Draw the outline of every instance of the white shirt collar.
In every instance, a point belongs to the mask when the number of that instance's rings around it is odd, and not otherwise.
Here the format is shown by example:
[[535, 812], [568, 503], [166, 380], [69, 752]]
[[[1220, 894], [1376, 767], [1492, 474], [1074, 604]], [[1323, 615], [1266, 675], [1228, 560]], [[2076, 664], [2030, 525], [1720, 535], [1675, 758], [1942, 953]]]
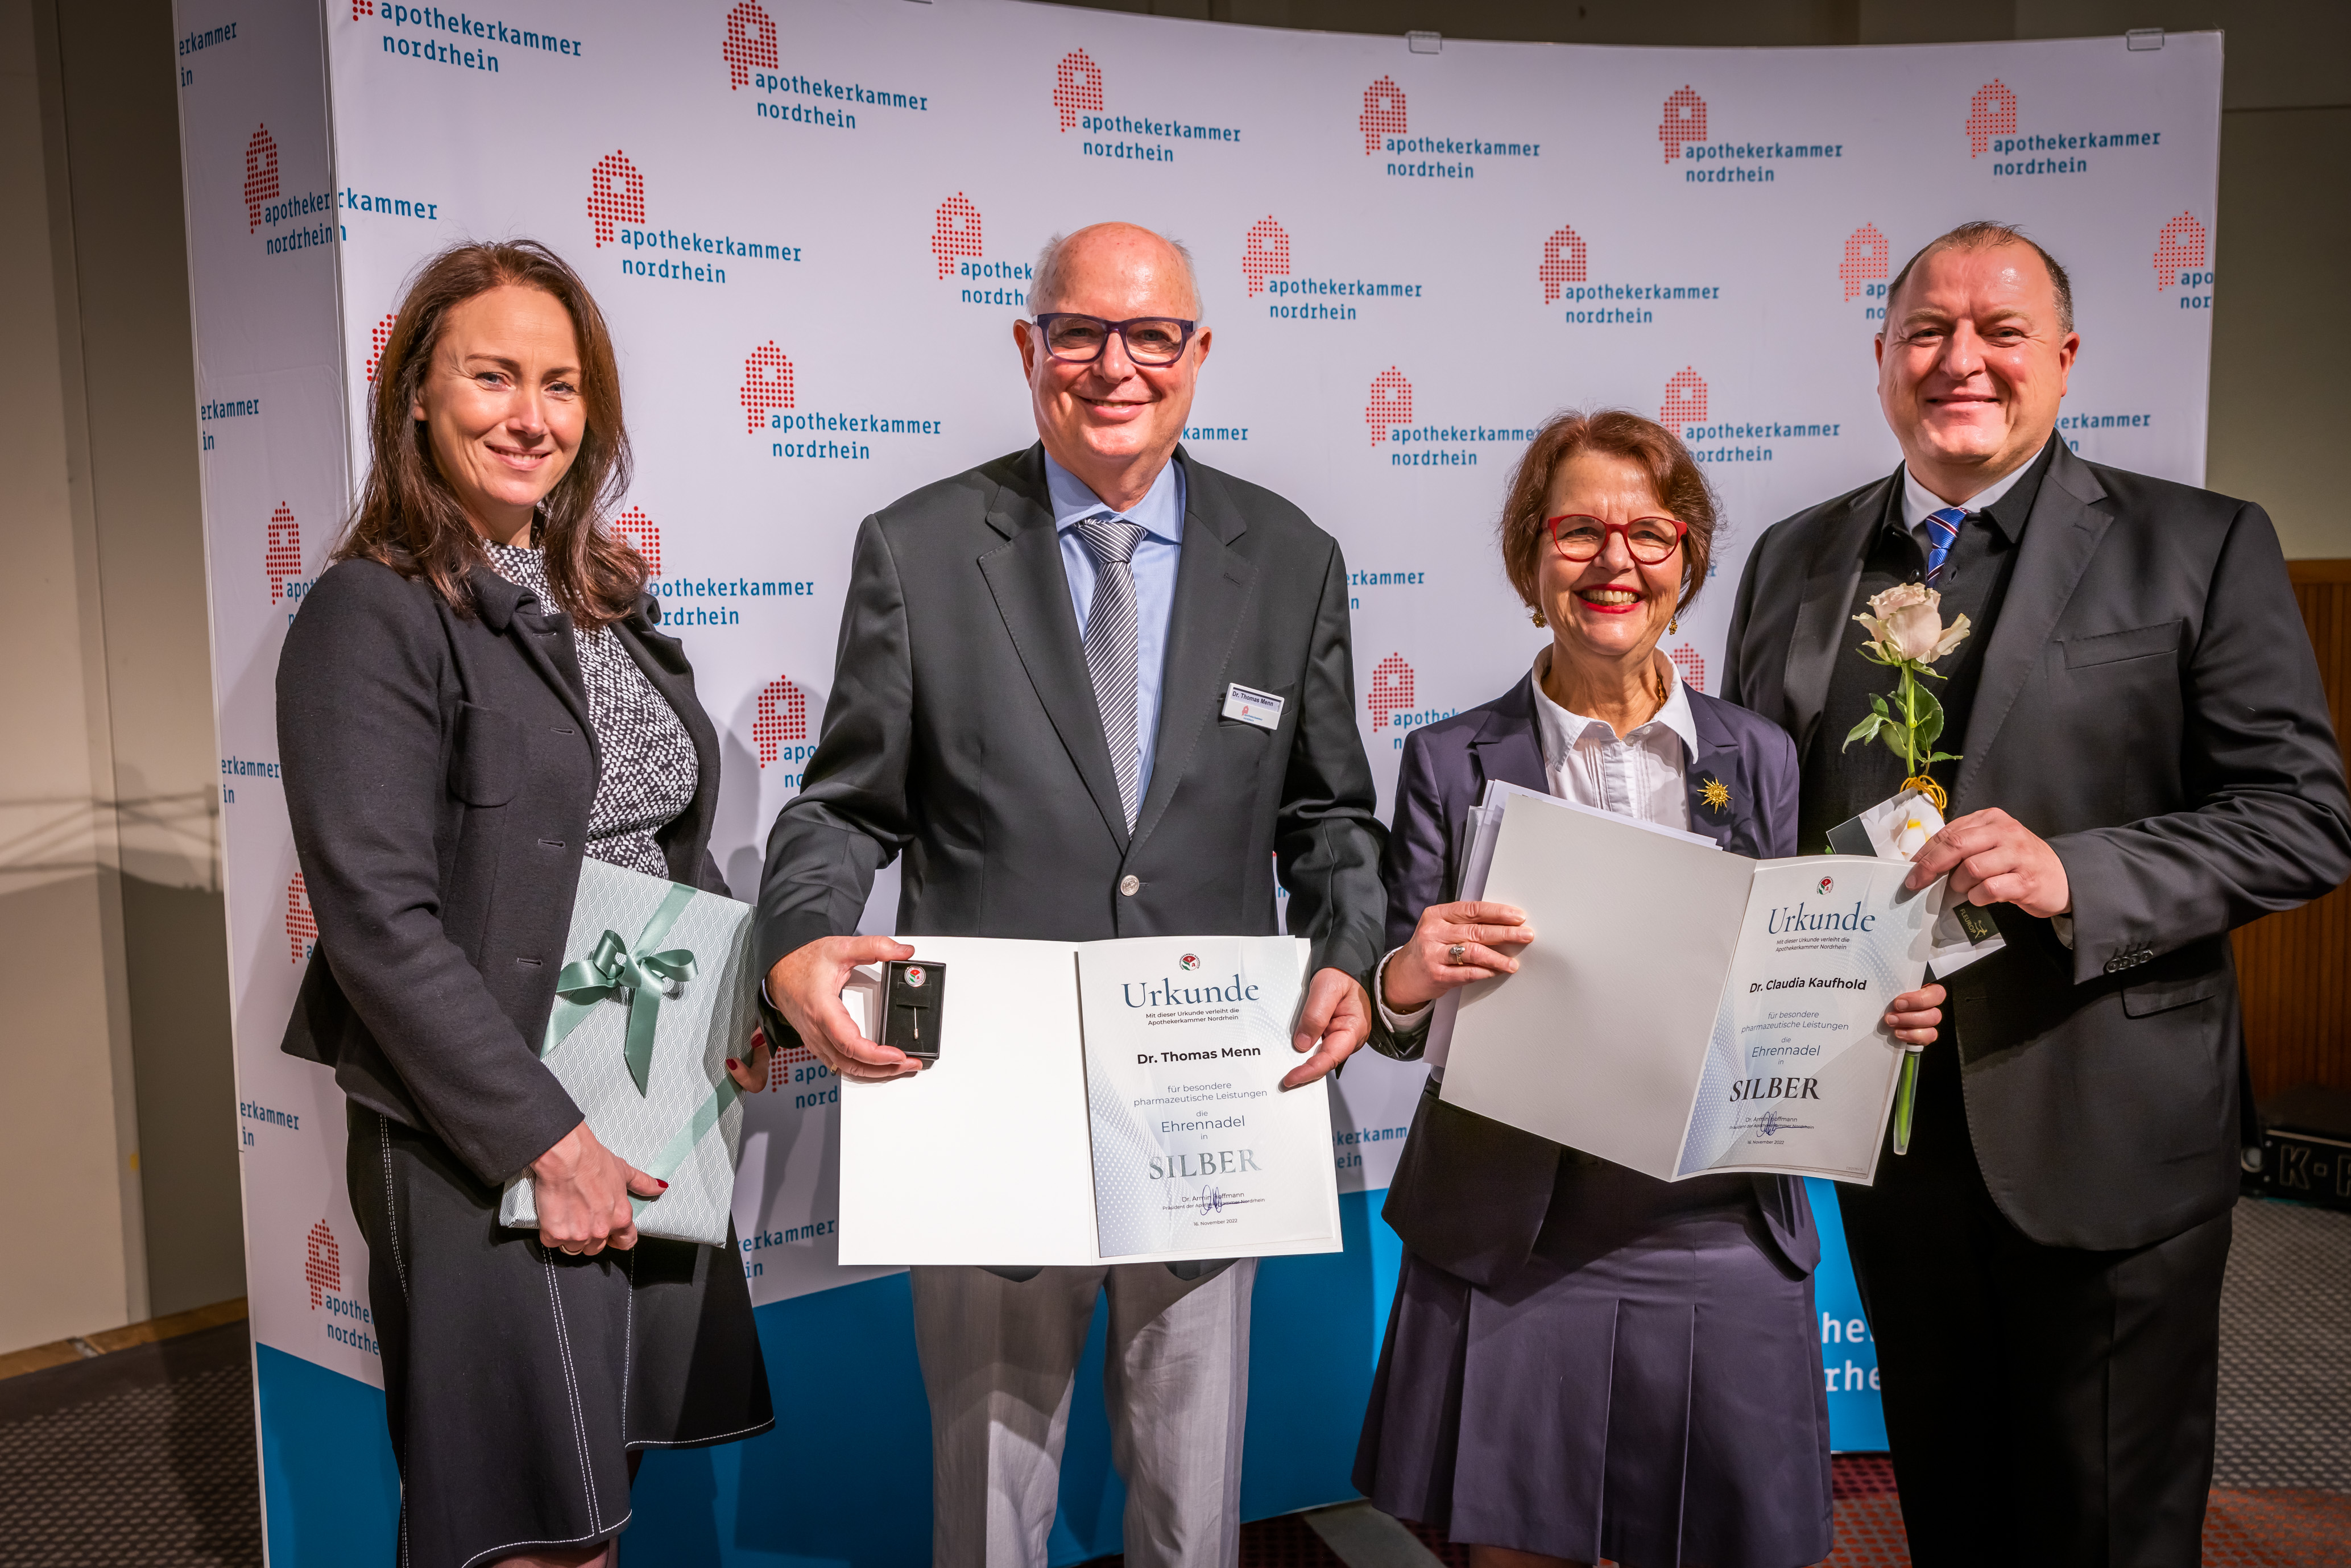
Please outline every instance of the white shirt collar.
[[1045, 458], [1050, 499], [1057, 531], [1065, 532], [1081, 521], [1106, 514], [1142, 527], [1153, 537], [1172, 544], [1181, 544], [1184, 520], [1184, 492], [1180, 465], [1170, 456], [1144, 498], [1129, 510], [1122, 513], [1109, 507], [1086, 484], [1046, 454]]
[[[1578, 715], [1556, 703], [1544, 689], [1544, 682], [1556, 644], [1546, 644], [1535, 656], [1532, 672], [1537, 718], [1548, 758], [1562, 758], [1595, 729], [1603, 745], [1619, 739], [1607, 721]], [[1621, 739], [1629, 743], [1660, 727], [1680, 739], [1687, 758], [1693, 760], [1698, 747], [1692, 707], [1677, 670], [1667, 660], [1663, 662], [1668, 683], [1668, 698], [1656, 715]]]
[[[1905, 528], [1914, 532], [1921, 528], [1928, 515], [1950, 506], [1922, 485], [1905, 464], [1902, 510]], [[2030, 472], [2038, 455], [1959, 505], [1970, 515], [1988, 510]]]

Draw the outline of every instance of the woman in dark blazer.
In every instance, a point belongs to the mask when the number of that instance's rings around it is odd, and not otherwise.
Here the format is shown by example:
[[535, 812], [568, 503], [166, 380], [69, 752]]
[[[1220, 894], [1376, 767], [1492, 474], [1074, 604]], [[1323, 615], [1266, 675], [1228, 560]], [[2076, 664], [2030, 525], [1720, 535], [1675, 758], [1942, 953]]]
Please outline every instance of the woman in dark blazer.
[[[637, 1236], [630, 1200], [664, 1186], [606, 1151], [535, 1049], [548, 1023], [583, 855], [725, 894], [708, 847], [720, 756], [681, 645], [658, 631], [642, 560], [600, 520], [627, 483], [627, 451], [611, 340], [585, 286], [558, 256], [528, 242], [455, 247], [425, 265], [411, 286], [380, 362], [371, 417], [371, 467], [350, 530], [289, 630], [277, 674], [278, 727], [287, 802], [319, 936], [282, 1048], [332, 1068], [349, 1100], [348, 1186], [362, 1232], [402, 1500], [398, 1561], [405, 1568], [609, 1563], [641, 1449], [734, 1441], [771, 1427], [768, 1386], [736, 1252]], [[525, 1174], [535, 1183], [538, 1231], [497, 1225], [502, 1186]], [[747, 1092], [766, 1082], [765, 1043], [728, 1065]]]
[[[1444, 1528], [1482, 1568], [1611, 1559], [1630, 1568], [1793, 1568], [1823, 1559], [1832, 1545], [1827, 1417], [1810, 1278], [1820, 1250], [1803, 1185], [1787, 1177], [1719, 1174], [1667, 1184], [1444, 1103], [1434, 1066], [1383, 1213], [1407, 1247], [1355, 1466], [1354, 1483], [1384, 1511]], [[1375, 1048], [1407, 1060], [1421, 1054], [1433, 1001], [1453, 987], [1512, 972], [1534, 934], [1515, 907], [1457, 899], [1468, 811], [1496, 779], [1711, 838], [1729, 852], [1758, 858], [1795, 853], [1799, 764], [1791, 740], [1771, 722], [1687, 686], [1656, 645], [1706, 580], [1716, 517], [1709, 488], [1678, 439], [1649, 419], [1614, 411], [1558, 416], [1537, 434], [1514, 478], [1500, 528], [1510, 580], [1552, 638], [1528, 675], [1495, 701], [1414, 731], [1406, 741], [1386, 860], [1389, 953], [1374, 973]], [[1605, 917], [1607, 890], [1593, 888], [1594, 917]]]

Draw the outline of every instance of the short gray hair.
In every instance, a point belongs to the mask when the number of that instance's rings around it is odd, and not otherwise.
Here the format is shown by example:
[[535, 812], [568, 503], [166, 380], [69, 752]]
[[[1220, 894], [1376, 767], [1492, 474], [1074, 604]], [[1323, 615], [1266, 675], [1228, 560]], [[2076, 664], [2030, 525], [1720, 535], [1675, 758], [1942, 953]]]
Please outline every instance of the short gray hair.
[[2015, 244], [2031, 249], [2043, 261], [2053, 287], [2061, 332], [2070, 334], [2074, 329], [2073, 294], [2067, 271], [2051, 254], [2015, 225], [1983, 220], [1964, 223], [1933, 240], [1916, 253], [1896, 275], [1887, 291], [1888, 321], [1893, 321], [1892, 309], [1905, 282], [1920, 261], [1935, 253], [1948, 249], [1978, 250]]
[[[1035, 264], [1025, 302], [1029, 314], [1034, 317], [1040, 307], [1057, 299], [1062, 284], [1068, 247], [1074, 235], [1056, 233], [1043, 246]], [[1196, 319], [1205, 318], [1205, 306], [1193, 254], [1182, 241], [1145, 229], [1165, 243], [1180, 257], [1193, 298]]]

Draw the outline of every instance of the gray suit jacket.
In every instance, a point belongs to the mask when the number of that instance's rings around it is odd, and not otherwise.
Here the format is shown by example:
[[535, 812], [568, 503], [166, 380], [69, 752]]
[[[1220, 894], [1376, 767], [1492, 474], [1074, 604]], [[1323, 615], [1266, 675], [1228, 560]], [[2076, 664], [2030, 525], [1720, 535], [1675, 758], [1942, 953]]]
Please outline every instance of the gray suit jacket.
[[[287, 634], [277, 675], [277, 728], [288, 814], [319, 937], [282, 1040], [285, 1052], [330, 1066], [350, 1100], [409, 1126], [433, 1133], [485, 1183], [503, 1184], [578, 1124], [582, 1114], [537, 1051], [552, 1005], [601, 762], [569, 618], [483, 565], [471, 573], [475, 613], [458, 615], [423, 581], [360, 559], [333, 565], [311, 590]], [[718, 795], [721, 755], [682, 645], [655, 628], [659, 604], [648, 594], [612, 630], [692, 737], [700, 767], [694, 802], [657, 835], [674, 881], [726, 892], [706, 848]]]
[[[2018, 1228], [2042, 1244], [2109, 1250], [2167, 1239], [2230, 1207], [2239, 1191], [2241, 1017], [2228, 933], [2236, 925], [2325, 894], [2351, 872], [2351, 800], [2322, 685], [2272, 525], [2259, 506], [2082, 460], [2060, 445], [2029, 517], [2003, 605], [1991, 632], [1949, 814], [1999, 806], [2049, 842], [2065, 867], [2074, 900], [2074, 948], [2011, 904], [1994, 909], [2010, 947], [1949, 981], [1971, 1140], [1991, 1197]], [[1722, 695], [1781, 723], [1803, 748], [1842, 738], [1817, 733], [1834, 663], [1860, 642], [1849, 617], [1871, 531], [1881, 523], [1896, 475], [1782, 521], [1760, 539], [1746, 568], [1729, 633]]]
[[[1276, 866], [1289, 893], [1288, 930], [1313, 941], [1313, 965], [1359, 973], [1373, 960], [1384, 907], [1374, 791], [1355, 717], [1345, 568], [1337, 543], [1281, 497], [1194, 462], [1185, 452], [1187, 514], [1168, 636], [1153, 775], [1133, 834], [1128, 833], [1055, 535], [1040, 444], [916, 491], [864, 520], [857, 537], [832, 689], [801, 792], [783, 808], [771, 831], [758, 910], [760, 971], [812, 938], [854, 933], [876, 869], [903, 853], [899, 933], [1078, 941], [1148, 935], [1263, 935], [1276, 930]], [[1270, 731], [1219, 716], [1229, 682], [1283, 696], [1280, 727]]]

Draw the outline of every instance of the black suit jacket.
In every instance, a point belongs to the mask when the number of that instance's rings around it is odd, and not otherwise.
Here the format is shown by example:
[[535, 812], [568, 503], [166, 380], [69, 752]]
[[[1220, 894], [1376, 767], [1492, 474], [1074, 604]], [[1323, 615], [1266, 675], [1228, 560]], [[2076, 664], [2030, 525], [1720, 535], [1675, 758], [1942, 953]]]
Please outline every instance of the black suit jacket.
[[[484, 1182], [507, 1181], [583, 1119], [537, 1051], [552, 1004], [601, 764], [568, 617], [482, 566], [471, 577], [478, 613], [461, 618], [428, 585], [367, 560], [345, 560], [321, 575], [289, 629], [277, 672], [277, 727], [285, 795], [319, 938], [282, 1042], [286, 1052], [331, 1066], [350, 1099], [437, 1136]], [[674, 880], [726, 893], [706, 849], [721, 771], [716, 732], [695, 697], [691, 668], [679, 643], [653, 629], [659, 608], [649, 595], [613, 630], [693, 737], [700, 769], [694, 802], [659, 834]]]
[[[1155, 935], [1261, 935], [1276, 930], [1275, 864], [1289, 893], [1288, 930], [1314, 943], [1314, 963], [1358, 973], [1370, 962], [1383, 910], [1374, 790], [1355, 718], [1345, 567], [1337, 543], [1281, 497], [1176, 455], [1186, 466], [1186, 519], [1168, 633], [1153, 772], [1134, 833], [1128, 833], [1056, 538], [1040, 444], [916, 491], [864, 520], [857, 538], [832, 690], [801, 792], [784, 806], [770, 833], [759, 908], [761, 971], [810, 939], [855, 932], [876, 868], [903, 853], [899, 933], [1079, 940]], [[1283, 696], [1280, 727], [1272, 732], [1219, 716], [1229, 682]]]
[[[2260, 507], [2083, 460], [2060, 444], [2028, 518], [2004, 601], [1990, 635], [1949, 814], [1999, 806], [2049, 842], [2065, 867], [2074, 901], [2072, 949], [2013, 905], [1994, 910], [2010, 947], [1949, 980], [1971, 1141], [1992, 1199], [2019, 1229], [2043, 1244], [2101, 1249], [2137, 1247], [2171, 1236], [2231, 1207], [2239, 1189], [2241, 1018], [2228, 934], [2233, 926], [2325, 894], [2351, 872], [2351, 803], [2323, 688], [2273, 528]], [[1803, 747], [1843, 740], [1817, 732], [1832, 665], [1862, 641], [1849, 617], [1870, 532], [1883, 523], [1896, 475], [1780, 522], [1759, 540], [1745, 570], [1729, 634], [1723, 695], [1782, 723]]]
[[[1441, 1101], [1434, 1074], [1417, 1109], [1383, 1213], [1387, 1222], [1419, 1257], [1482, 1286], [1499, 1286], [1528, 1260], [1552, 1201], [1562, 1145]], [[1409, 941], [1426, 907], [1457, 899], [1467, 846], [1467, 813], [1497, 780], [1548, 793], [1531, 674], [1499, 699], [1410, 733], [1406, 740], [1384, 873], [1390, 898], [1383, 953]], [[1691, 827], [1736, 854], [1766, 859], [1794, 853], [1798, 780], [1794, 751], [1780, 728], [1723, 701], [1692, 691], [1688, 695], [1699, 746], [1687, 771]], [[1765, 1223], [1783, 1258], [1802, 1273], [1816, 1266], [1820, 1248], [1805, 1188], [1795, 1179], [1758, 1175], [1752, 1177]], [[1417, 1056], [1426, 1041], [1425, 1031], [1401, 1040], [1374, 1012], [1374, 1048], [1404, 1060]], [[1720, 810], [1704, 804], [1701, 789], [1709, 778], [1726, 785], [1731, 803]]]

